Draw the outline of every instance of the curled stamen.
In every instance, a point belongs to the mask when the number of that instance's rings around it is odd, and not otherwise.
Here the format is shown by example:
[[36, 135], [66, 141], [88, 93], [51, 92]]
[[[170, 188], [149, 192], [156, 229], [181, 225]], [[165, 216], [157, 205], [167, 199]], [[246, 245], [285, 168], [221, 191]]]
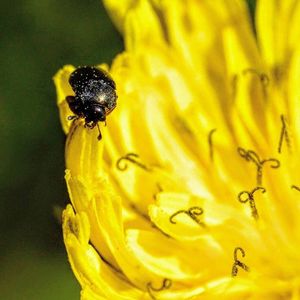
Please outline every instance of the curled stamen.
[[245, 257], [245, 253], [244, 249], [243, 249], [240, 247], [236, 247], [234, 250], [234, 261], [238, 261], [237, 255], [238, 257], [238, 252], [241, 252], [242, 257]]
[[266, 159], [261, 161], [261, 163], [262, 165], [268, 162], [269, 162], [273, 163], [269, 166], [272, 168], [279, 168], [280, 166], [280, 161], [276, 159], [272, 158], [268, 159]]
[[271, 168], [276, 169], [280, 167], [280, 161], [276, 159], [272, 158], [268, 159], [267, 159], [260, 161], [260, 167], [257, 168], [257, 184], [260, 185], [262, 184], [262, 166], [266, 163], [270, 162], [271, 163], [270, 166]]
[[267, 95], [267, 88], [270, 82], [270, 80], [268, 76], [264, 73], [263, 73], [251, 68], [249, 68], [244, 70], [243, 71], [242, 73], [245, 77], [245, 75], [249, 74], [249, 73], [257, 76], [260, 81], [262, 85], [262, 91], [265, 98]]
[[254, 69], [250, 68], [243, 70], [242, 74], [245, 75], [249, 73], [259, 76], [258, 77], [264, 87], [267, 87], [270, 81], [269, 77], [264, 73], [262, 73]]
[[269, 162], [273, 164], [270, 165], [271, 168], [279, 168], [280, 166], [280, 161], [274, 158], [272, 158], [261, 160], [260, 159], [257, 153], [252, 150], [246, 150], [243, 148], [239, 147], [237, 148], [239, 155], [247, 161], [251, 161], [252, 162], [256, 165], [257, 169], [257, 174], [256, 178], [257, 184], [258, 186], [262, 185], [262, 169], [264, 164]]
[[172, 214], [169, 218], [170, 223], [175, 224], [176, 224], [176, 221], [174, 221], [174, 218], [178, 215], [183, 213], [190, 217], [192, 219], [198, 224], [202, 226], [206, 226], [205, 225], [204, 223], [200, 221], [199, 216], [203, 214], [204, 212], [202, 208], [200, 207], [194, 206], [196, 207], [192, 207], [187, 210], [180, 210]]
[[238, 194], [238, 198], [239, 202], [243, 203], [247, 203], [249, 201], [251, 212], [252, 215], [254, 219], [258, 219], [259, 217], [255, 202], [254, 197], [255, 196], [253, 196], [256, 191], [261, 190], [262, 194], [266, 192], [266, 189], [258, 186], [259, 187], [254, 188], [251, 192], [245, 191], [243, 191]]
[[251, 150], [248, 150], [248, 151], [243, 148], [239, 147], [238, 148], [238, 153], [241, 154], [239, 155], [245, 159], [245, 160], [254, 162], [256, 165], [260, 165], [260, 161], [258, 156], [257, 153]]
[[282, 127], [280, 135], [279, 143], [278, 148], [278, 153], [281, 153], [283, 143], [283, 139], [285, 139], [286, 142], [289, 149], [290, 149], [290, 139], [288, 134], [287, 125], [283, 114], [279, 117], [281, 117]]
[[296, 186], [297, 185], [293, 185], [290, 187], [300, 192], [300, 187]]
[[128, 167], [128, 165], [126, 162], [123, 164], [121, 164], [125, 161], [128, 161], [134, 164], [147, 171], [151, 171], [151, 169], [145, 165], [135, 159], [139, 158], [139, 155], [134, 153], [129, 153], [124, 156], [118, 159], [116, 163], [116, 167], [121, 171], [126, 171]]
[[232, 277], [235, 277], [237, 275], [238, 271], [238, 267], [240, 267], [246, 271], [250, 271], [249, 267], [238, 259], [238, 252], [240, 252], [242, 256], [242, 258], [245, 257], [245, 251], [240, 247], [236, 247], [234, 250], [234, 262], [232, 267], [232, 271], [231, 273]]
[[213, 161], [214, 152], [213, 151], [213, 146], [212, 137], [213, 135], [216, 131], [216, 129], [212, 129], [209, 133], [208, 137], [209, 151], [211, 161]]
[[265, 193], [266, 191], [266, 189], [262, 187], [258, 186], [259, 187], [255, 187], [252, 191], [251, 194], [253, 195], [256, 191], [261, 190], [262, 193]]
[[147, 283], [147, 290], [149, 294], [152, 299], [156, 300], [156, 298], [153, 294], [153, 292], [158, 292], [168, 289], [172, 286], [172, 281], [169, 279], [165, 278], [163, 281], [162, 286], [158, 288], [153, 287], [151, 282]]
[[[265, 97], [267, 96], [267, 88], [270, 82], [270, 79], [267, 74], [260, 72], [259, 71], [252, 68], [247, 68], [242, 71], [242, 75], [244, 76], [248, 74], [252, 74], [257, 76], [260, 81], [262, 85], [262, 90]], [[233, 99], [235, 99], [237, 92], [237, 85], [240, 75], [236, 74], [232, 77], [232, 95]]]

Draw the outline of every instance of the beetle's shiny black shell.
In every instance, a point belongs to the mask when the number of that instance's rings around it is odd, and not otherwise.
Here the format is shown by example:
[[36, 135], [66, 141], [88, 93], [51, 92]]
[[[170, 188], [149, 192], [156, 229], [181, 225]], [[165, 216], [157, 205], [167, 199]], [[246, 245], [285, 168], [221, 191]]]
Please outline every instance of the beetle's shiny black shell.
[[99, 83], [99, 84], [108, 85], [115, 90], [116, 88], [115, 83], [109, 75], [103, 70], [94, 67], [84, 66], [85, 67], [80, 67], [78, 68], [70, 75], [69, 82], [72, 87], [73, 91], [74, 89], [75, 94], [80, 93], [82, 93], [90, 83], [91, 81], [95, 81]]
[[72, 112], [77, 116], [85, 119], [86, 123], [92, 122], [94, 126], [99, 121], [105, 121], [106, 117], [116, 106], [116, 99], [117, 99], [115, 82], [112, 79], [105, 71], [94, 67], [84, 66], [86, 67], [79, 67], [70, 75], [69, 82], [76, 96], [68, 96], [66, 99]]

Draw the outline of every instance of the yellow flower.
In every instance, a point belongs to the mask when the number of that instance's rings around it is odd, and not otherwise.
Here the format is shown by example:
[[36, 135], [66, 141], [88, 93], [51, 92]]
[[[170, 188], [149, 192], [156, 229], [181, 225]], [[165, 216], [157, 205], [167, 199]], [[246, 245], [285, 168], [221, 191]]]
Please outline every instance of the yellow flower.
[[66, 65], [54, 78], [57, 89], [59, 110], [64, 131], [68, 135], [66, 143], [66, 180], [72, 205], [68, 205], [63, 214], [64, 240], [72, 269], [82, 288], [81, 299], [175, 299], [293, 299], [300, 299], [300, 181], [299, 177], [300, 117], [300, 48], [299, 44], [300, 24], [300, 1], [258, 0], [256, 14], [256, 37], [253, 33], [244, 0], [190, 0], [158, 1], [136, 0], [126, 1], [106, 0], [105, 3], [117, 26], [124, 35], [126, 50], [115, 59], [109, 71], [117, 85], [118, 99], [117, 108], [107, 117], [107, 127], [101, 124], [102, 140], [97, 141], [98, 129], [83, 128], [83, 120], [68, 121], [67, 116], [72, 115], [64, 98], [73, 93], [67, 79], [75, 67]]

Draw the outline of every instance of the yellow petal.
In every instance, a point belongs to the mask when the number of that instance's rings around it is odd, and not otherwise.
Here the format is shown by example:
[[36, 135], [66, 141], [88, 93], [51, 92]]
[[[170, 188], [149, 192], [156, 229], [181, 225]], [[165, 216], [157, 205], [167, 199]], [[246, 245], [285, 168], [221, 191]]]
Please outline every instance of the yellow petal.
[[138, 2], [138, 0], [126, 0], [121, 2], [117, 0], [103, 0], [103, 2], [112, 20], [115, 24], [118, 29], [122, 32], [124, 31], [124, 22], [128, 12], [130, 8], [135, 6]]
[[209, 1], [153, 0], [117, 1], [107, 0], [106, 5], [122, 30], [126, 44], [126, 51], [116, 57], [110, 70], [117, 87], [118, 105], [108, 117], [107, 127], [101, 126], [102, 140], [98, 141], [98, 130], [84, 127], [84, 119], [66, 124], [67, 110], [64, 98], [70, 93], [67, 72], [57, 75], [58, 88], [63, 126], [68, 134], [66, 146], [66, 180], [71, 201], [76, 212], [67, 207], [64, 228], [65, 242], [72, 268], [82, 287], [82, 299], [211, 299], [299, 299], [299, 248], [300, 242], [299, 167], [299, 70], [298, 19], [300, 9], [299, 1], [258, 0], [256, 30], [258, 38], [253, 34], [246, 2], [241, 0]]
[[66, 134], [70, 131], [71, 122], [67, 120], [68, 116], [73, 115], [66, 101], [65, 100], [66, 96], [73, 95], [74, 95], [74, 93], [71, 88], [71, 87], [68, 82], [69, 76], [75, 69], [76, 68], [70, 65], [66, 65], [60, 70], [59, 70], [53, 78], [56, 87], [57, 99], [57, 104], [59, 108], [60, 118], [63, 129]]
[[[96, 127], [92, 129], [86, 128], [81, 120], [76, 120], [73, 124], [70, 130], [70, 133], [66, 142], [66, 166], [71, 172], [75, 176], [79, 175], [84, 176], [87, 182], [92, 185], [94, 179], [101, 175], [103, 172], [102, 168], [103, 164], [103, 141], [98, 141], [98, 132]], [[101, 132], [104, 137], [106, 128], [101, 126]], [[84, 159], [87, 157], [91, 158], [88, 160]]]
[[75, 215], [70, 204], [63, 213], [63, 225], [64, 239], [70, 262], [73, 270], [77, 278], [83, 287], [87, 286], [90, 291], [89, 294], [94, 294], [111, 299], [122, 300], [140, 297], [142, 293], [133, 287], [124, 277], [121, 272], [113, 268], [104, 262], [92, 246], [88, 243], [89, 233], [89, 225], [86, 214], [82, 213]]
[[139, 263], [137, 259], [132, 252], [127, 248], [122, 221], [121, 204], [120, 198], [114, 195], [113, 191], [109, 190], [109, 186], [104, 180], [96, 182], [99, 189], [99, 201], [96, 202], [98, 222], [107, 244], [113, 254], [121, 269], [131, 282], [142, 289], [146, 289], [147, 283], [150, 282], [157, 282], [159, 279], [149, 270]]
[[278, 1], [274, 0], [257, 0], [256, 24], [259, 43], [263, 57], [268, 65], [274, 72], [276, 77], [279, 76], [278, 73], [283, 71], [288, 63], [292, 50], [295, 45], [296, 35], [299, 28], [298, 22], [295, 21], [299, 14], [299, 4], [297, 0]]

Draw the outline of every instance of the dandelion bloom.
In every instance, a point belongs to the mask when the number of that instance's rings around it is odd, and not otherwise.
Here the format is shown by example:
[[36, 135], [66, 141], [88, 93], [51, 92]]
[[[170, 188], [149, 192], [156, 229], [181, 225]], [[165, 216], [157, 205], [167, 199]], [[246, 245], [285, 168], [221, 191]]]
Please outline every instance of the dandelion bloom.
[[81, 299], [129, 300], [134, 299], [245, 299], [300, 299], [300, 181], [299, 177], [300, 79], [300, 50], [299, 45], [300, 25], [300, 1], [258, 0], [255, 16], [256, 23], [254, 35], [245, 0], [208, 1], [187, 0], [161, 1], [132, 0], [127, 1], [105, 0], [105, 4], [116, 25], [124, 36], [126, 50], [115, 58], [111, 68], [104, 65], [116, 83], [118, 96], [117, 108], [107, 117], [107, 126], [101, 123], [102, 141], [97, 141], [98, 129], [85, 128], [83, 119], [68, 122], [67, 117], [72, 114], [65, 100], [66, 96], [74, 94], [67, 80], [75, 67], [66, 65], [55, 77], [61, 121], [66, 135], [66, 181], [71, 201], [63, 213], [63, 226], [64, 240], [72, 269], [82, 288]]

